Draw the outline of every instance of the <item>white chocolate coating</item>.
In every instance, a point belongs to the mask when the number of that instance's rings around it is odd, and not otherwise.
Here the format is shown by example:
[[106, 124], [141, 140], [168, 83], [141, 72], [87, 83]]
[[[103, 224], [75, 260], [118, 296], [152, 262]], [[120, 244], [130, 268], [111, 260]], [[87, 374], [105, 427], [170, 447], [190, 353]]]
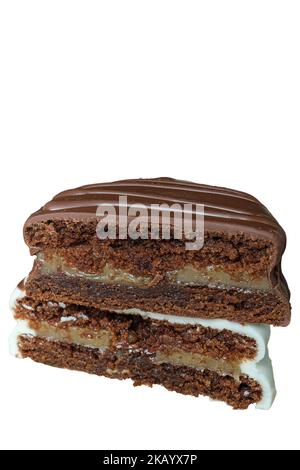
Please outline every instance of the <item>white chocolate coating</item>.
[[35, 331], [30, 328], [28, 324], [28, 321], [24, 320], [18, 320], [16, 325], [9, 338], [9, 350], [11, 355], [21, 358], [22, 356], [21, 352], [20, 352], [18, 344], [18, 340], [19, 336], [23, 335], [28, 336], [36, 336], [36, 335]]
[[[141, 315], [144, 318], [150, 318], [155, 320], [166, 321], [173, 324], [192, 325], [196, 325], [219, 330], [224, 329], [255, 339], [257, 347], [257, 354], [254, 360], [243, 361], [240, 365], [242, 373], [248, 376], [258, 382], [262, 388], [263, 394], [262, 399], [256, 404], [256, 408], [263, 409], [269, 409], [273, 403], [276, 393], [271, 360], [269, 358], [267, 345], [270, 337], [270, 326], [262, 324], [247, 324], [243, 325], [238, 323], [222, 319], [201, 319], [197, 318], [176, 316], [144, 311], [137, 309], [126, 309], [124, 310], [115, 310], [116, 313], [137, 315]], [[36, 336], [35, 331], [30, 328], [27, 320], [18, 320], [17, 324], [10, 337], [10, 353], [17, 357], [22, 357], [18, 347], [18, 337], [21, 335]], [[21, 290], [17, 287], [11, 296], [10, 307], [14, 311], [17, 300], [24, 298], [25, 292]], [[75, 321], [77, 317], [66, 316], [62, 316], [60, 321]]]

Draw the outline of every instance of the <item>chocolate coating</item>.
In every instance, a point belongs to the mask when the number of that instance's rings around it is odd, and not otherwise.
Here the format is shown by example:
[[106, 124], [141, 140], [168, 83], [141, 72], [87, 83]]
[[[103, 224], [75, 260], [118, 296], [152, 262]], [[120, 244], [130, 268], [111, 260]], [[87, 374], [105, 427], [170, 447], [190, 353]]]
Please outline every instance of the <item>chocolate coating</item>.
[[243, 232], [249, 235], [270, 240], [275, 244], [280, 255], [284, 252], [286, 238], [283, 230], [268, 210], [255, 198], [249, 194], [234, 190], [218, 187], [205, 185], [167, 178], [148, 179], [124, 180], [110, 183], [92, 184], [61, 192], [39, 210], [31, 215], [25, 223], [25, 228], [34, 223], [56, 219], [90, 220], [95, 219], [97, 206], [101, 203], [111, 203], [117, 205], [119, 196], [127, 195], [129, 205], [134, 203], [146, 205], [168, 203], [166, 204], [179, 203], [205, 204], [205, 230], [214, 230], [229, 233]]

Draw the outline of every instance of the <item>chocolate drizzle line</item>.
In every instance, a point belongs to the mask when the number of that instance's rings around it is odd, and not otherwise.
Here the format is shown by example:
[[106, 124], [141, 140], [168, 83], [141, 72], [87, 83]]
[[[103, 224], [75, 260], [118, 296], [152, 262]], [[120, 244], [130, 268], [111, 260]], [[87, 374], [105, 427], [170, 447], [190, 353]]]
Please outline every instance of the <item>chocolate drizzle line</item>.
[[126, 195], [128, 199], [128, 204], [142, 204], [148, 207], [152, 204], [173, 203], [180, 203], [205, 204], [205, 230], [218, 230], [229, 233], [243, 232], [254, 236], [269, 239], [275, 243], [280, 254], [285, 250], [285, 234], [283, 230], [267, 209], [256, 199], [249, 194], [229, 189], [186, 182], [169, 178], [158, 178], [156, 179], [146, 179], [126, 180], [109, 183], [93, 184], [65, 191], [58, 194], [38, 211], [31, 215], [25, 224], [25, 228], [34, 223], [56, 219], [67, 219], [88, 220], [95, 219], [97, 206], [101, 203], [109, 203], [117, 205], [120, 195]]

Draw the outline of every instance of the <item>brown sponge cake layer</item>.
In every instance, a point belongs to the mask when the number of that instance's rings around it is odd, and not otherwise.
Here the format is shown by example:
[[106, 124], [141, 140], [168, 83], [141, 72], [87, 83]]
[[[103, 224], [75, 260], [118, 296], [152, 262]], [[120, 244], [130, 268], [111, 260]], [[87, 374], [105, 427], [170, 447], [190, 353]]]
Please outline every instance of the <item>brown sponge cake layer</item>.
[[92, 280], [88, 280], [82, 277], [70, 276], [63, 273], [48, 275], [41, 273], [38, 264], [28, 278], [26, 285], [27, 294], [31, 297], [41, 300], [53, 300], [76, 304], [84, 305], [111, 311], [137, 308], [146, 311], [202, 318], [223, 318], [241, 323], [262, 323], [285, 326], [289, 323], [290, 317], [289, 302], [278, 293], [250, 290], [213, 288], [206, 286], [190, 286], [162, 284], [152, 287], [142, 288], [120, 285], [108, 285]]
[[244, 409], [253, 403], [260, 402], [262, 391], [260, 385], [254, 380], [246, 376], [240, 376], [238, 380], [230, 376], [224, 376], [209, 370], [197, 370], [193, 368], [172, 365], [164, 363], [156, 365], [146, 354], [137, 351], [133, 353], [126, 350], [100, 352], [95, 349], [53, 341], [49, 341], [43, 338], [24, 336], [20, 336], [18, 343], [22, 356], [30, 358], [37, 362], [41, 362], [48, 365], [82, 371], [106, 377], [122, 379], [131, 378], [135, 385], [150, 385], [159, 384], [172, 391], [192, 396], [206, 395], [214, 399], [224, 401], [236, 409]]
[[96, 222], [83, 223], [78, 221], [60, 221], [54, 220], [50, 223], [40, 222], [25, 228], [25, 238], [33, 253], [42, 251], [49, 256], [54, 253], [64, 258], [68, 264], [75, 266], [82, 271], [98, 273], [107, 263], [116, 268], [124, 269], [136, 275], [144, 275], [163, 274], [168, 271], [182, 268], [187, 264], [192, 264], [196, 267], [215, 265], [223, 267], [227, 272], [235, 273], [246, 270], [254, 277], [266, 274], [275, 256], [275, 248], [271, 241], [265, 238], [251, 237], [241, 233], [229, 234], [218, 232], [206, 233], [204, 247], [200, 250], [186, 250], [184, 240], [130, 240], [99, 240], [96, 235]]
[[[250, 360], [255, 358], [257, 354], [257, 345], [254, 338], [225, 329], [219, 330], [214, 328], [188, 324], [177, 324], [148, 318], [144, 318], [140, 315], [130, 315], [101, 311], [95, 308], [54, 302], [41, 302], [26, 296], [16, 302], [14, 309], [14, 316], [16, 320], [26, 320], [29, 328], [37, 333], [42, 326], [43, 334], [49, 336], [54, 335], [69, 342], [79, 341], [82, 345], [88, 340], [89, 344], [97, 346], [97, 342], [101, 341], [101, 346], [112, 348], [129, 348], [134, 351], [144, 349], [152, 353], [163, 355], [172, 354], [173, 352], [192, 353], [199, 359], [200, 355], [216, 360], [222, 360], [230, 363], [232, 367], [240, 361]], [[193, 356], [186, 355], [186, 359]]]

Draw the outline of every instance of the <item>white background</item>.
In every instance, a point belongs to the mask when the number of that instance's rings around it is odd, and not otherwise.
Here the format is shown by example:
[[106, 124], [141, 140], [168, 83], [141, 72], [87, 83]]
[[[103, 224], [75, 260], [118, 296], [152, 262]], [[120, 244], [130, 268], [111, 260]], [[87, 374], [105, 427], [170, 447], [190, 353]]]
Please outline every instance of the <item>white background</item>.
[[[297, 196], [299, 192], [300, 52], [300, 5], [298, 1], [230, 1], [136, 0], [86, 1], [1, 0], [0, 12], [1, 221], [0, 397], [0, 448], [188, 449], [299, 448], [300, 390], [299, 369], [300, 347], [299, 326], [299, 222]], [[271, 411], [233, 411], [226, 405], [167, 392], [161, 388], [132, 387], [130, 381], [121, 382], [53, 368], [8, 356], [7, 338], [14, 324], [8, 309], [8, 295], [31, 268], [32, 262], [22, 237], [22, 227], [26, 217], [59, 191], [79, 185], [122, 178], [168, 176], [231, 187], [252, 193], [268, 206], [286, 230], [289, 242], [282, 265], [292, 291], [293, 319], [290, 327], [273, 329], [270, 347], [279, 394]]]

